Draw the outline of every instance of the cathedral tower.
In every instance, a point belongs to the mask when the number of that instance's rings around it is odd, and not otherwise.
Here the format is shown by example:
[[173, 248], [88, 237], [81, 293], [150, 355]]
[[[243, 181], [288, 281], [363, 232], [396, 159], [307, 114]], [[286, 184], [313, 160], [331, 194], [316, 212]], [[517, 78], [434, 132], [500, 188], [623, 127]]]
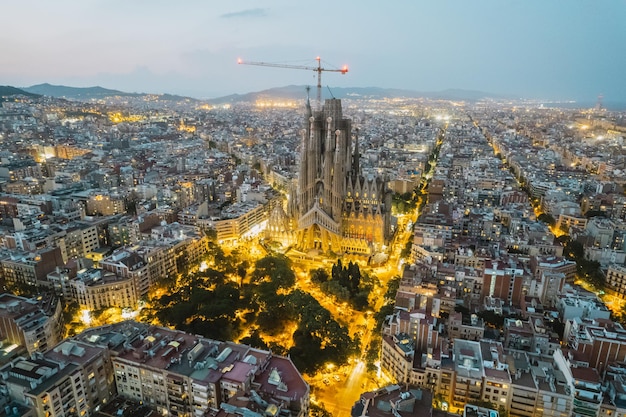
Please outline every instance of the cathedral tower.
[[316, 249], [338, 253], [351, 252], [370, 254], [386, 243], [389, 237], [390, 201], [391, 195], [382, 178], [364, 179], [360, 171], [358, 138], [352, 135], [351, 120], [343, 117], [341, 101], [337, 99], [327, 99], [321, 110], [313, 112], [308, 101], [306, 108], [307, 121], [302, 132], [302, 140], [299, 179], [297, 198], [299, 247], [303, 250]]

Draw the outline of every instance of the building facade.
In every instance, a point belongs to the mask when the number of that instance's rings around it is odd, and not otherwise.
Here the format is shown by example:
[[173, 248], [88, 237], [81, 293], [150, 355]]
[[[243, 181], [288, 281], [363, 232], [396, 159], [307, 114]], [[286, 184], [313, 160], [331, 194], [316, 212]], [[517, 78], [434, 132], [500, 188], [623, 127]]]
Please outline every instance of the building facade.
[[302, 133], [300, 171], [297, 198], [297, 212], [299, 245], [302, 250], [316, 249], [326, 251], [370, 254], [382, 250], [389, 238], [390, 228], [391, 193], [382, 177], [367, 178], [362, 175], [359, 163], [359, 150], [358, 137], [352, 135], [352, 120], [343, 117], [341, 101], [337, 99], [328, 99], [320, 111], [313, 112], [307, 102], [307, 121]]
[[64, 332], [61, 303], [58, 298], [51, 299], [47, 306], [47, 311], [42, 307], [37, 300], [30, 299], [6, 293], [0, 296], [0, 335], [9, 343], [24, 347], [29, 354], [39, 351], [45, 351], [62, 339]]

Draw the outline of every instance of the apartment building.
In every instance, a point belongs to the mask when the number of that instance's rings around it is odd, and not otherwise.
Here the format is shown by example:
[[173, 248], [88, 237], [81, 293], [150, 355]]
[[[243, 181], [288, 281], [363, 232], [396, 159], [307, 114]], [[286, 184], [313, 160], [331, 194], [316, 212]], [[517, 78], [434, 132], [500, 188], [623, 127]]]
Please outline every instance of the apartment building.
[[613, 264], [608, 267], [606, 278], [606, 283], [608, 288], [614, 292], [618, 296], [622, 298], [626, 297], [626, 266], [617, 264]]
[[478, 341], [482, 339], [484, 335], [484, 321], [474, 314], [466, 317], [460, 312], [456, 312], [451, 314], [450, 315], [448, 321], [448, 335], [450, 339], [460, 339]]
[[94, 193], [87, 198], [86, 203], [86, 213], [89, 215], [94, 215], [107, 216], [124, 213], [126, 211], [124, 198], [119, 195], [110, 195], [103, 193]]
[[487, 340], [475, 341], [454, 339], [450, 345], [445, 340], [427, 352], [420, 352], [409, 334], [400, 334], [393, 336], [384, 334], [381, 351], [381, 369], [401, 384], [409, 384], [432, 390], [438, 402], [454, 409], [462, 408], [465, 404], [478, 401], [489, 402], [505, 408], [511, 417], [570, 417], [576, 407], [594, 413], [588, 415], [597, 415], [602, 397], [597, 385], [596, 370], [564, 356], [560, 349], [540, 351], [535, 350], [505, 349], [501, 343]]
[[[80, 336], [81, 340], [91, 340], [98, 345], [110, 347], [115, 384], [120, 395], [140, 401], [164, 415], [192, 416], [202, 415], [208, 411], [221, 409], [235, 413], [246, 408], [264, 413], [269, 409], [272, 415], [303, 417], [308, 415], [310, 389], [289, 358], [277, 356], [270, 352], [231, 342], [216, 341], [165, 328], [150, 326], [135, 322], [126, 322], [97, 329], [91, 329]], [[242, 404], [244, 395], [248, 400]]]
[[248, 201], [250, 202], [235, 203], [223, 211], [219, 219], [207, 220], [202, 222], [198, 222], [198, 226], [213, 228], [217, 231], [217, 238], [219, 241], [230, 242], [243, 238], [255, 232], [268, 217], [266, 207], [262, 204], [255, 201]]
[[62, 339], [64, 332], [64, 326], [60, 299], [56, 298], [39, 301], [18, 296], [11, 294], [5, 293], [0, 296], [0, 334], [8, 343], [24, 347], [29, 354], [39, 351], [45, 351], [56, 344]]
[[481, 297], [482, 301], [486, 298], [496, 298], [508, 304], [519, 305], [523, 296], [524, 284], [529, 278], [529, 273], [519, 261], [514, 258], [510, 258], [507, 260], [489, 260], [485, 261], [484, 276]]
[[606, 388], [604, 400], [600, 407], [600, 417], [622, 417], [626, 416], [626, 363], [615, 363], [607, 367], [607, 369], [604, 380]]
[[58, 247], [44, 249], [32, 252], [14, 252], [0, 260], [5, 283], [9, 288], [17, 286], [35, 287], [42, 286], [47, 287], [48, 285], [46, 278], [47, 274], [53, 271], [58, 267], [64, 265], [64, 261], [62, 257], [61, 251]]
[[96, 407], [107, 402], [115, 390], [108, 349], [77, 341], [66, 340], [45, 353], [39, 353], [30, 358], [19, 358], [0, 368], [1, 383], [0, 387], [11, 400], [34, 409], [38, 417], [62, 417], [70, 415], [87, 416], [92, 415]]
[[78, 303], [82, 309], [87, 309], [92, 311], [111, 307], [128, 308], [136, 309], [139, 298], [137, 294], [135, 283], [131, 277], [127, 277], [119, 276], [112, 272], [99, 269], [90, 268], [90, 269], [79, 271], [76, 277], [69, 282], [69, 289], [68, 298]]
[[98, 236], [98, 228], [94, 225], [84, 225], [76, 222], [65, 229], [66, 233], [64, 237], [65, 251], [67, 258], [85, 257], [86, 255], [100, 247]]
[[145, 296], [153, 283], [163, 279], [173, 278], [188, 265], [197, 264], [201, 258], [208, 250], [208, 238], [195, 227], [186, 226], [175, 224], [157, 227], [153, 229], [150, 240], [141, 241], [137, 246], [119, 248], [100, 262], [100, 267], [115, 274], [120, 277], [133, 279], [138, 297]]
[[581, 319], [576, 317], [565, 322], [565, 327], [563, 340], [572, 351], [571, 354], [576, 356], [576, 359], [586, 364], [590, 367], [596, 368], [598, 372], [603, 373], [608, 365], [617, 362], [624, 362], [626, 359], [626, 330], [618, 323], [603, 319]]

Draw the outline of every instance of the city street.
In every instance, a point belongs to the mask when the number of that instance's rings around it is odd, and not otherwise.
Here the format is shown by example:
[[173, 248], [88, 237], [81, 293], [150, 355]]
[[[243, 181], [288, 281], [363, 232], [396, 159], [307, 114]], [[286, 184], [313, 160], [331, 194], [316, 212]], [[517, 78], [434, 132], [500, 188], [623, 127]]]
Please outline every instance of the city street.
[[335, 319], [347, 326], [351, 335], [361, 333], [361, 352], [358, 358], [352, 359], [349, 364], [342, 367], [337, 367], [333, 364], [329, 364], [322, 372], [312, 376], [305, 376], [306, 381], [312, 386], [312, 402], [322, 406], [334, 416], [342, 416], [349, 415], [351, 408], [355, 402], [359, 400], [361, 393], [373, 390], [392, 382], [383, 379], [383, 375], [376, 375], [373, 371], [368, 373], [366, 363], [367, 352], [375, 327], [374, 313], [382, 307], [387, 286], [390, 279], [399, 274], [398, 261], [400, 250], [397, 246], [401, 246], [408, 236], [405, 230], [399, 231], [391, 249], [392, 256], [384, 266], [373, 268], [361, 268], [377, 278], [376, 301], [371, 310], [366, 312], [357, 311], [351, 308], [348, 303], [339, 303], [333, 298], [323, 293], [317, 285], [310, 283], [309, 270], [322, 267], [327, 268], [329, 264], [314, 261], [293, 259], [297, 278], [297, 287], [313, 296], [322, 306], [330, 311]]
[[[344, 416], [349, 415], [351, 409], [355, 402], [358, 401], [361, 393], [376, 388], [375, 384], [367, 376], [365, 363], [360, 360], [356, 360], [350, 365], [337, 370], [335, 373], [323, 373], [320, 377], [316, 377], [312, 383], [316, 403], [322, 406], [334, 416]], [[329, 384], [324, 384], [325, 380]]]

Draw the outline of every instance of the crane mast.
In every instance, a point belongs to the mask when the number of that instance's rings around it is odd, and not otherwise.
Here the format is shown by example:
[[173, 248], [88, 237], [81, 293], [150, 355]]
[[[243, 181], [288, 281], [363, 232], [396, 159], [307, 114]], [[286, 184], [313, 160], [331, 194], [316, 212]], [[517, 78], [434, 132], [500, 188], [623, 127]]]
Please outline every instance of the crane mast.
[[322, 88], [321, 77], [323, 71], [332, 72], [338, 72], [345, 75], [348, 71], [348, 67], [344, 66], [340, 69], [323, 68], [321, 65], [321, 58], [316, 56], [317, 66], [292, 65], [275, 63], [262, 62], [248, 61], [238, 60], [238, 64], [249, 65], [263, 66], [270, 67], [294, 69], [311, 70], [317, 72], [317, 98], [318, 108], [321, 109], [321, 92]]

